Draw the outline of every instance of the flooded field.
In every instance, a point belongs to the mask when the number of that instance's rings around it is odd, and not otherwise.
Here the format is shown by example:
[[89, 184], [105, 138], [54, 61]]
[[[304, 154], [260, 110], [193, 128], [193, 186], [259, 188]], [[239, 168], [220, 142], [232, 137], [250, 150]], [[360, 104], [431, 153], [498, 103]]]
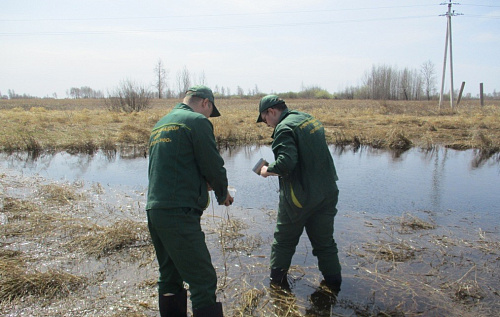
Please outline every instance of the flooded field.
[[[339, 212], [335, 224], [335, 235], [339, 248], [344, 280], [339, 296], [334, 301], [319, 286], [321, 277], [307, 237], [303, 236], [296, 253], [290, 275], [293, 294], [285, 296], [271, 292], [268, 286], [268, 263], [276, 215], [278, 182], [274, 178], [263, 179], [252, 173], [250, 168], [261, 156], [272, 162], [272, 153], [267, 146], [234, 148], [223, 151], [230, 183], [236, 190], [235, 202], [232, 207], [209, 206], [202, 219], [207, 240], [219, 278], [218, 298], [224, 303], [225, 316], [495, 316], [500, 308], [499, 284], [500, 240], [498, 213], [500, 209], [500, 160], [499, 156], [483, 157], [479, 151], [458, 151], [439, 149], [424, 152], [416, 148], [400, 154], [366, 148], [356, 150], [331, 148], [340, 178]], [[158, 316], [156, 287], [157, 265], [146, 227], [144, 206], [147, 187], [147, 158], [134, 150], [91, 155], [72, 155], [62, 152], [34, 156], [27, 153], [0, 154], [0, 221], [1, 225], [0, 274], [0, 315], [11, 316]]]

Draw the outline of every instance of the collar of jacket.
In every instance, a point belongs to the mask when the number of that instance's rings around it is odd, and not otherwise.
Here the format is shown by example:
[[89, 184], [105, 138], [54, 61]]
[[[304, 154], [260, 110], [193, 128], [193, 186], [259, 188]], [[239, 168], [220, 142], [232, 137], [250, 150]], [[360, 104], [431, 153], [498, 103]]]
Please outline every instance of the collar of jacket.
[[180, 109], [189, 111], [194, 112], [194, 110], [190, 107], [187, 105], [183, 103], [179, 103], [173, 108], [176, 109]]
[[290, 114], [290, 111], [287, 107], [281, 114], [279, 119], [278, 122], [278, 123], [274, 129], [272, 135], [270, 136], [274, 139], [275, 134], [276, 130], [276, 129], [281, 121]]

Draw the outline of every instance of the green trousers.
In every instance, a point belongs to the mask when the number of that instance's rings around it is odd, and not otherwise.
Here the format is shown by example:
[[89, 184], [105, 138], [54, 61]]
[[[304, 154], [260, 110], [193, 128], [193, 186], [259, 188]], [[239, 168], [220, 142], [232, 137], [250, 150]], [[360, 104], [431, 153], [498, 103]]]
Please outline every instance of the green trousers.
[[318, 268], [324, 276], [337, 274], [341, 272], [341, 267], [338, 256], [338, 251], [336, 243], [333, 237], [334, 229], [334, 218], [337, 213], [338, 189], [323, 200], [323, 202], [312, 210], [306, 211], [296, 220], [292, 221], [286, 209], [290, 208], [284, 200], [280, 200], [276, 227], [271, 252], [271, 268], [276, 268], [288, 270], [300, 238], [305, 229], [312, 246], [312, 254], [318, 258]]
[[159, 275], [158, 286], [160, 294], [172, 293], [177, 295], [183, 288], [183, 282], [189, 283], [189, 290], [191, 294], [192, 308], [199, 309], [215, 305], [216, 299], [217, 276], [211, 261], [211, 257], [205, 242], [205, 235], [201, 229], [200, 221], [201, 211], [189, 208], [179, 208], [175, 209], [153, 209], [147, 211], [148, 225], [159, 265]]

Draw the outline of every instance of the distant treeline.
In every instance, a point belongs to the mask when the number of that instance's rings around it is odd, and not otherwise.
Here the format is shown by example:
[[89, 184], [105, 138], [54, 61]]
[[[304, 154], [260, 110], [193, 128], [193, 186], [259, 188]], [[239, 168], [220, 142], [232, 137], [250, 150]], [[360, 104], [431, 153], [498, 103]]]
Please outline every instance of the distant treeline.
[[[332, 93], [318, 86], [302, 87], [299, 92], [270, 92], [287, 99], [333, 99], [412, 100], [428, 100], [439, 99], [434, 65], [430, 60], [422, 64], [420, 69], [413, 69], [405, 68], [401, 70], [396, 67], [384, 65], [374, 66], [369, 70], [365, 72], [360, 85], [347, 87], [341, 91]], [[185, 92], [190, 86], [201, 84], [206, 85], [206, 80], [204, 72], [197, 76], [185, 67], [177, 73], [175, 84], [169, 83], [168, 73], [160, 59], [154, 68], [155, 80], [154, 84], [144, 85], [138, 84], [128, 79], [123, 81], [112, 91], [105, 95], [102, 91], [93, 89], [87, 86], [79, 87], [73, 87], [66, 91], [67, 98], [76, 99], [92, 99], [105, 98], [112, 99], [121, 98], [125, 95], [145, 99], [182, 98]], [[234, 94], [229, 87], [214, 85], [212, 89], [216, 98], [258, 98], [267, 94], [260, 91], [257, 85], [246, 91], [238, 85]], [[39, 98], [24, 94], [20, 95], [9, 89], [7, 95], [0, 94], [1, 99], [16, 99]], [[500, 93], [495, 90], [490, 94], [484, 93], [484, 99], [500, 99]], [[474, 96], [470, 93], [463, 95], [461, 99], [472, 99], [479, 98], [479, 92]], [[57, 98], [55, 92], [51, 97], [47, 96], [43, 98]], [[459, 91], [455, 89], [454, 96], [458, 97]], [[449, 100], [449, 92], [443, 96]]]

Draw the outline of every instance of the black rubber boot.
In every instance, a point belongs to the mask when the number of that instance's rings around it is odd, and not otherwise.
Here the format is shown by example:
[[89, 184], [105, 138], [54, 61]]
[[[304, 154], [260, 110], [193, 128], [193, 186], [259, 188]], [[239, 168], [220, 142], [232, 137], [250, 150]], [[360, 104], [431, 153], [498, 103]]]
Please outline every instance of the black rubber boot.
[[270, 283], [272, 287], [276, 287], [286, 291], [290, 291], [290, 286], [288, 282], [287, 274], [287, 270], [282, 269], [278, 268], [272, 268], [271, 271], [270, 279]]
[[168, 296], [164, 296], [163, 294], [159, 294], [159, 309], [161, 317], [187, 317], [187, 292], [184, 288], [180, 293], [174, 295]]
[[328, 287], [331, 291], [336, 293], [340, 292], [341, 288], [340, 289], [342, 282], [342, 278], [341, 273], [336, 274], [324, 276], [324, 280], [322, 284], [323, 284]]
[[223, 313], [222, 304], [218, 301], [215, 305], [199, 309], [193, 309], [193, 317], [223, 317]]
[[311, 294], [309, 300], [311, 304], [309, 308], [306, 308], [306, 315], [330, 316], [332, 308], [336, 305], [337, 298], [336, 294], [329, 291], [325, 291], [324, 289], [320, 288]]

